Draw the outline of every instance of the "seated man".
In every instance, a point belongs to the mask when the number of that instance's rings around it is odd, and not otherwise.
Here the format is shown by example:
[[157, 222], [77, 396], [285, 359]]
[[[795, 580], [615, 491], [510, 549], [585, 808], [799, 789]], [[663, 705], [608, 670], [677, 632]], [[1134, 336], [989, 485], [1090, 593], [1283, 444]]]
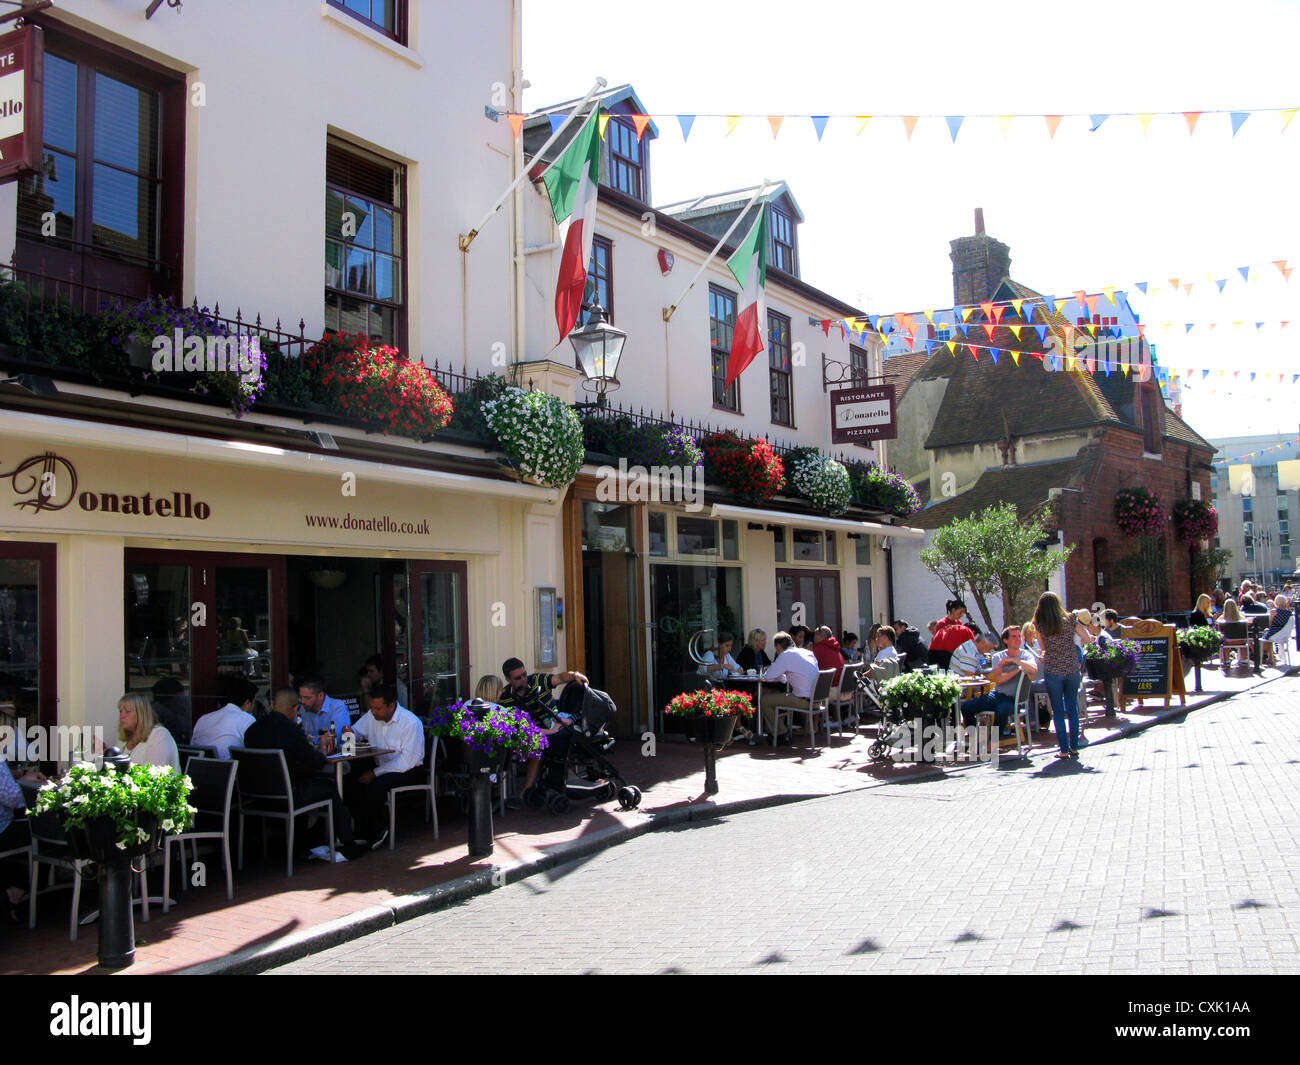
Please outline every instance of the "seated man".
[[835, 671], [832, 680], [832, 689], [835, 690], [839, 687], [845, 661], [838, 640], [834, 637], [832, 628], [824, 625], [816, 629], [813, 636], [812, 652], [820, 670], [831, 669]]
[[980, 662], [982, 657], [993, 653], [997, 645], [989, 633], [977, 632], [972, 640], [968, 640], [953, 651], [948, 667], [951, 672], [965, 676], [974, 676], [980, 673]]
[[283, 751], [290, 776], [295, 806], [306, 805], [329, 798], [333, 810], [334, 826], [342, 854], [349, 859], [357, 858], [362, 851], [354, 842], [351, 817], [331, 778], [319, 775], [328, 766], [324, 753], [308, 740], [304, 732], [294, 723], [298, 713], [299, 692], [287, 687], [276, 690], [273, 699], [272, 712], [252, 722], [244, 733], [242, 746], [251, 749], [275, 749]]
[[974, 725], [980, 712], [993, 712], [999, 728], [1006, 734], [1007, 723], [1014, 711], [1016, 692], [1022, 672], [1032, 682], [1039, 672], [1039, 665], [1033, 653], [1023, 646], [1021, 630], [1018, 626], [1009, 626], [1000, 634], [1008, 649], [993, 655], [990, 678], [996, 686], [991, 693], [961, 703], [961, 714], [964, 725]]
[[770, 683], [789, 682], [791, 693], [779, 691], [764, 694], [762, 701], [765, 719], [769, 728], [775, 733], [777, 729], [776, 709], [784, 707], [808, 708], [818, 679], [819, 668], [818, 663], [811, 650], [794, 646], [791, 634], [779, 631], [772, 640], [777, 656], [763, 676], [763, 680]]
[[309, 676], [299, 684], [299, 712], [303, 732], [312, 743], [316, 743], [321, 731], [331, 731], [339, 738], [352, 721], [346, 706], [340, 699], [327, 696], [325, 681], [320, 676]]
[[1121, 639], [1121, 630], [1118, 613], [1112, 609], [1106, 609], [1102, 615], [1102, 626], [1100, 631], [1097, 635], [1097, 643], [1102, 646], [1109, 642]]
[[911, 671], [925, 664], [928, 649], [922, 640], [921, 634], [904, 619], [895, 619], [892, 624], [895, 635], [895, 649], [902, 660], [901, 664], [903, 671]]
[[892, 626], [885, 625], [878, 628], [876, 636], [876, 649], [872, 660], [873, 664], [893, 660], [898, 660], [900, 656], [896, 647], [896, 632]]
[[224, 704], [217, 710], [205, 714], [196, 722], [193, 732], [193, 743], [200, 746], [214, 747], [218, 758], [228, 760], [230, 746], [243, 746], [247, 729], [256, 720], [251, 711], [257, 696], [257, 690], [254, 684], [242, 676], [223, 674], [217, 678], [217, 694]]
[[[554, 705], [551, 692], [557, 684], [569, 682], [587, 686], [588, 680], [583, 674], [573, 671], [554, 674], [536, 673], [528, 675], [525, 665], [520, 659], [512, 657], [503, 662], [502, 672], [508, 684], [496, 701], [501, 705], [524, 710], [547, 736], [553, 736], [561, 730], [570, 718], [558, 712]], [[531, 757], [527, 762], [524, 786], [525, 791], [535, 784], [540, 770], [540, 759]], [[522, 804], [517, 797], [506, 801], [509, 808], [518, 809]]]
[[426, 783], [429, 770], [424, 766], [425, 750], [424, 726], [416, 716], [398, 703], [396, 685], [380, 684], [369, 693], [367, 710], [347, 732], [380, 748], [392, 749], [393, 753], [376, 757], [372, 767], [362, 769], [358, 762], [358, 770], [345, 780], [345, 793], [356, 820], [359, 835], [375, 850], [388, 841], [385, 808], [388, 792], [395, 787]]

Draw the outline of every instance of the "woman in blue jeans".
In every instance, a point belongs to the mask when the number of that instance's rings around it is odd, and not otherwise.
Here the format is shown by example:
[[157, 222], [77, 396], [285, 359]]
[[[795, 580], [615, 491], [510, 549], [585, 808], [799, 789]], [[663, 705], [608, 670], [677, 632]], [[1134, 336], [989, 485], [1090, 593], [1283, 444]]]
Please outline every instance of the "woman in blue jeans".
[[1033, 618], [1043, 649], [1041, 667], [1053, 714], [1054, 728], [1059, 747], [1058, 758], [1078, 757], [1080, 733], [1077, 697], [1081, 681], [1079, 658], [1074, 641], [1074, 618], [1066, 612], [1058, 596], [1046, 591], [1040, 598]]

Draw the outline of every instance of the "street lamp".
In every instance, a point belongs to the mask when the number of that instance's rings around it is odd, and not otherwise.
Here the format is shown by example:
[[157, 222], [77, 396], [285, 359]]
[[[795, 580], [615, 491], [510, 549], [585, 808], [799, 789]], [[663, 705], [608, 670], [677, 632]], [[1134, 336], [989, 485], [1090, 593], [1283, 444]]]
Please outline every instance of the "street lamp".
[[573, 330], [568, 337], [574, 349], [580, 366], [586, 379], [583, 384], [584, 390], [597, 393], [596, 405], [603, 408], [606, 404], [606, 392], [620, 387], [616, 375], [627, 333], [609, 324], [607, 314], [598, 301], [584, 305], [584, 309], [589, 311], [588, 321], [582, 328]]
[[1271, 547], [1274, 539], [1271, 531], [1261, 530], [1257, 527], [1252, 532], [1252, 544], [1254, 548], [1256, 567], [1256, 576], [1261, 584], [1265, 584], [1262, 574], [1268, 570], [1267, 559], [1265, 563], [1261, 570], [1260, 559], [1261, 548], [1268, 548], [1271, 560]]

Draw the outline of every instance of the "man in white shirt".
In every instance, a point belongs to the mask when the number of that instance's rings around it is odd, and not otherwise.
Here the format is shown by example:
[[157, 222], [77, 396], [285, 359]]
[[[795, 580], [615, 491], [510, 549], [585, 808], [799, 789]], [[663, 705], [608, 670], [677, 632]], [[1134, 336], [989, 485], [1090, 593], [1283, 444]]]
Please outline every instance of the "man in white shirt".
[[988, 633], [977, 633], [974, 641], [966, 641], [953, 651], [949, 666], [950, 672], [966, 676], [974, 676], [980, 672], [980, 658], [991, 653], [996, 649], [996, 642]]
[[879, 627], [876, 636], [876, 645], [877, 649], [872, 660], [873, 664], [893, 660], [898, 660], [899, 656], [895, 647], [895, 630], [889, 625]]
[[[794, 646], [792, 638], [787, 632], [778, 632], [773, 638], [773, 645], [778, 654], [763, 676], [764, 681], [770, 683], [787, 682], [792, 690], [788, 693], [781, 691], [765, 692], [762, 701], [768, 727], [775, 733], [777, 729], [775, 709], [783, 707], [808, 708], [818, 679], [819, 665], [811, 650]], [[785, 738], [789, 733], [784, 733], [780, 738]]]
[[230, 758], [229, 750], [231, 746], [242, 746], [246, 729], [256, 720], [251, 711], [257, 695], [257, 688], [243, 676], [223, 675], [218, 678], [217, 689], [218, 697], [224, 700], [224, 705], [217, 710], [204, 715], [193, 725], [192, 742], [196, 745], [215, 748], [217, 758], [225, 760]]
[[358, 743], [364, 739], [377, 748], [391, 749], [394, 753], [376, 757], [373, 766], [350, 775], [345, 787], [348, 804], [354, 815], [357, 836], [370, 841], [373, 850], [387, 842], [385, 805], [389, 790], [400, 786], [425, 783], [429, 773], [424, 766], [425, 750], [424, 726], [414, 714], [398, 704], [396, 685], [382, 684], [368, 695], [369, 710], [348, 731], [354, 732]]

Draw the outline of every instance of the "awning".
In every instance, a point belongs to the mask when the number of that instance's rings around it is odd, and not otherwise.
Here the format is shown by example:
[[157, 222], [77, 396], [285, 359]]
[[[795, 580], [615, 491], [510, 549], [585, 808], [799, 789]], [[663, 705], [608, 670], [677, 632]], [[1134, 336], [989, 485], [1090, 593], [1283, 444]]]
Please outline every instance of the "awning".
[[457, 493], [510, 498], [537, 503], [556, 503], [563, 496], [560, 490], [532, 485], [311, 452], [297, 451], [248, 442], [209, 439], [156, 430], [109, 425], [5, 410], [0, 432], [34, 440], [47, 447], [57, 444], [117, 450], [135, 450], [176, 458], [298, 473], [318, 474], [338, 480], [341, 474], [352, 473], [387, 483]]
[[738, 506], [714, 504], [709, 515], [718, 518], [770, 522], [809, 528], [862, 533], [879, 536], [888, 536], [900, 539], [924, 539], [925, 530], [904, 526], [883, 525], [879, 523], [838, 518], [821, 517], [769, 510], [760, 510]]

